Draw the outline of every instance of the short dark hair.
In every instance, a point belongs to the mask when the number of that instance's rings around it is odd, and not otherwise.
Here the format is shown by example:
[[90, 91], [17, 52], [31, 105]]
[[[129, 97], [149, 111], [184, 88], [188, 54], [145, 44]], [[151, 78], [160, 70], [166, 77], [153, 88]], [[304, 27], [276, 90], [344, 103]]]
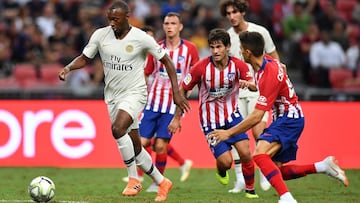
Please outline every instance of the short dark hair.
[[128, 4], [124, 1], [122, 0], [119, 0], [115, 1], [110, 5], [108, 9], [110, 10], [119, 8], [121, 9], [127, 13], [130, 11]]
[[252, 32], [246, 31], [241, 33], [240, 32], [239, 36], [241, 44], [244, 48], [250, 50], [255, 57], [259, 57], [259, 56], [263, 55], [264, 51], [264, 46], [265, 44], [264, 39], [260, 33], [258, 32]]
[[219, 6], [220, 4], [220, 12], [223, 17], [227, 16], [226, 15], [226, 9], [228, 6], [232, 6], [237, 10], [240, 12], [246, 12], [248, 10], [249, 6], [248, 1], [246, 0], [221, 0]]
[[145, 32], [154, 32], [154, 31], [153, 27], [149, 25], [146, 25], [142, 27], [141, 30]]
[[173, 17], [174, 16], [178, 18], [180, 23], [182, 23], [182, 18], [180, 14], [181, 13], [173, 12], [168, 12], [164, 17], [164, 18], [167, 17]]
[[231, 45], [230, 39], [230, 35], [226, 32], [226, 30], [219, 28], [215, 28], [210, 31], [208, 38], [208, 43], [209, 45], [215, 42], [220, 41], [226, 46]]

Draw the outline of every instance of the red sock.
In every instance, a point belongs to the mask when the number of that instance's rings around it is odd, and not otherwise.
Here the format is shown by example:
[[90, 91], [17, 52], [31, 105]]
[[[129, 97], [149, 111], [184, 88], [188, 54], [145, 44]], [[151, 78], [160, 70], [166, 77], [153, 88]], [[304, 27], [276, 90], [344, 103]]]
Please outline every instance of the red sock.
[[254, 171], [255, 169], [253, 160], [246, 162], [241, 161], [243, 174], [244, 176], [246, 187], [246, 189], [250, 190], [254, 189]]
[[278, 194], [280, 196], [285, 193], [289, 191], [282, 177], [281, 173], [279, 169], [271, 159], [269, 155], [265, 154], [261, 154], [253, 156], [253, 159], [258, 166], [261, 170], [261, 171], [269, 181], [273, 187], [274, 187]]
[[167, 146], [167, 154], [173, 159], [181, 166], [183, 165], [185, 161], [184, 160], [180, 155], [170, 144], [170, 142]]
[[296, 165], [285, 165], [279, 168], [282, 174], [283, 179], [286, 180], [294, 179], [306, 176], [307, 174], [311, 174], [316, 173], [316, 170], [314, 164], [311, 164], [307, 165], [300, 165], [302, 166]]
[[156, 159], [155, 164], [158, 169], [162, 175], [163, 174], [164, 174], [165, 169], [167, 160], [167, 154], [166, 152], [161, 154], [156, 154]]

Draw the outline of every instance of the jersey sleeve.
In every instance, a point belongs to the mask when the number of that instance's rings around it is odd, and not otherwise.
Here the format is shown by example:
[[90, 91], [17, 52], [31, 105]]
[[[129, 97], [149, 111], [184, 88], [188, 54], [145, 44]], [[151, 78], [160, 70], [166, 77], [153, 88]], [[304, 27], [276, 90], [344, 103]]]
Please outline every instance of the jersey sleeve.
[[148, 53], [150, 53], [156, 60], [160, 60], [166, 53], [166, 51], [156, 42], [154, 38], [149, 35], [144, 33], [143, 38], [143, 45], [147, 47]]
[[192, 67], [190, 71], [186, 76], [181, 84], [184, 89], [188, 91], [193, 89], [195, 86], [196, 85], [200, 83], [203, 73], [204, 66], [203, 61], [199, 61]]
[[269, 32], [269, 31], [264, 28], [262, 32], [262, 35], [264, 39], [265, 45], [264, 49], [267, 54], [274, 52], [276, 49], [276, 47], [273, 41]]
[[154, 58], [152, 55], [148, 54], [147, 57], [146, 65], [144, 71], [145, 75], [148, 76], [152, 74], [154, 70], [155, 67]]
[[193, 44], [192, 44], [190, 49], [191, 53], [192, 61], [191, 59], [190, 66], [192, 67], [200, 60], [199, 57], [198, 51], [195, 45]]
[[235, 59], [237, 60], [234, 60], [236, 64], [237, 69], [240, 73], [240, 78], [238, 79], [249, 81], [253, 81], [253, 75], [249, 68], [249, 66], [244, 62], [239, 59]]
[[[281, 80], [280, 82], [278, 78], [282, 78], [277, 76], [282, 73], [280, 72], [284, 73], [278, 68], [273, 68], [272, 70], [265, 73], [263, 75], [259, 81], [258, 86], [260, 95], [259, 95], [255, 108], [258, 109], [266, 111], [271, 110], [272, 107], [276, 100], [280, 90], [281, 86]], [[272, 63], [273, 66], [276, 63]], [[270, 69], [270, 67], [267, 68]]]
[[96, 30], [91, 36], [89, 40], [87, 45], [84, 48], [82, 53], [87, 57], [90, 58], [94, 58], [98, 51], [99, 39], [101, 30]]

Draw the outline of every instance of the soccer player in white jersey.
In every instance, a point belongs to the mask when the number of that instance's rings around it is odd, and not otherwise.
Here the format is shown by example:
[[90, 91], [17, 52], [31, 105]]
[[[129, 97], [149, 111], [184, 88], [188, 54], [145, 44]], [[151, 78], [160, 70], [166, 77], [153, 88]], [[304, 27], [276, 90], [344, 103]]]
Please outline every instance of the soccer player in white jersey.
[[[142, 145], [145, 147], [151, 146], [151, 139], [155, 137], [154, 150], [156, 152], [155, 161], [155, 165], [163, 175], [164, 173], [167, 160], [167, 152], [168, 144], [172, 137], [172, 133], [169, 132], [167, 128], [174, 115], [176, 105], [173, 103], [171, 82], [163, 63], [154, 59], [152, 63], [148, 63], [144, 73], [148, 76], [152, 74], [153, 78], [152, 85], [151, 85], [147, 102], [145, 106], [139, 127]], [[199, 57], [196, 46], [191, 42], [180, 37], [180, 33], [183, 29], [183, 25], [181, 21], [180, 13], [170, 12], [164, 17], [163, 24], [163, 30], [165, 33], [166, 38], [159, 42], [160, 46], [165, 49], [175, 65], [177, 78], [181, 82], [195, 63], [199, 61]], [[152, 184], [147, 191], [150, 192], [157, 191], [157, 184]], [[190, 170], [191, 164], [188, 159], [187, 165], [184, 165], [184, 169]]]
[[297, 142], [304, 128], [304, 115], [300, 105], [293, 85], [287, 75], [281, 63], [269, 55], [264, 54], [264, 39], [260, 33], [256, 32], [243, 32], [240, 35], [242, 53], [246, 62], [251, 64], [255, 72], [255, 81], [260, 94], [257, 101], [254, 111], [249, 114], [242, 122], [231, 128], [224, 130], [215, 130], [209, 134], [209, 138], [220, 144], [222, 141], [230, 139], [241, 133], [245, 132], [258, 123], [259, 123], [266, 112], [272, 109], [273, 121], [269, 127], [258, 137], [255, 152], [253, 158], [256, 163], [279, 195], [279, 203], [295, 203], [297, 202], [289, 191], [284, 181], [302, 177], [308, 174], [320, 173], [324, 173], [340, 181], [343, 185], [348, 186], [349, 182], [343, 170], [338, 166], [337, 161], [334, 156], [328, 156], [322, 161], [305, 165], [300, 165], [284, 164], [290, 161], [295, 160], [298, 147]]
[[[223, 29], [213, 29], [209, 35], [208, 42], [210, 49], [212, 55], [201, 60], [192, 68], [180, 86], [180, 93], [184, 95], [198, 85], [199, 90], [199, 114], [202, 130], [206, 137], [208, 133], [216, 129], [227, 129], [242, 121], [242, 117], [237, 107], [237, 103], [239, 88], [248, 88], [253, 91], [256, 90], [252, 75], [247, 65], [241, 60], [235, 57], [228, 56], [228, 52], [230, 47], [230, 35]], [[241, 133], [228, 140], [225, 140], [217, 145], [213, 145], [212, 141], [208, 139], [210, 149], [216, 159], [217, 169], [216, 176], [219, 182], [225, 185], [229, 183], [229, 178], [228, 169], [231, 168], [233, 160], [231, 153], [232, 146], [234, 146], [241, 158], [242, 168], [244, 174], [246, 187], [245, 194], [246, 198], [259, 198], [255, 192], [254, 187], [254, 165], [250, 151], [248, 135], [245, 133]], [[169, 126], [169, 131], [174, 132], [180, 128], [181, 109], [177, 108], [173, 119]]]
[[[276, 48], [268, 30], [264, 27], [251, 22], [246, 21], [244, 17], [249, 6], [247, 0], [222, 0], [220, 3], [220, 9], [221, 15], [227, 18], [231, 26], [227, 31], [230, 35], [231, 41], [230, 55], [243, 59], [240, 49], [240, 45], [239, 34], [245, 31], [256, 31], [262, 34], [265, 40], [265, 52], [275, 58], [279, 59], [279, 56], [276, 50]], [[241, 89], [239, 95], [239, 99], [238, 103], [240, 112], [244, 118], [251, 113], [254, 109], [255, 104], [258, 96], [259, 95], [258, 91], [250, 91], [246, 89], [245, 90]], [[245, 186], [241, 169], [241, 163], [238, 154], [233, 150], [236, 179], [236, 181], [233, 189], [229, 190], [230, 193], [237, 193], [242, 191]], [[267, 112], [263, 117], [262, 121], [252, 128], [252, 133], [255, 140], [263, 131], [266, 126], [269, 116]], [[263, 190], [268, 190], [271, 186], [264, 176], [260, 172], [260, 185]]]
[[164, 49], [159, 46], [154, 39], [141, 30], [130, 25], [128, 21], [129, 17], [129, 6], [123, 1], [114, 1], [107, 10], [107, 17], [109, 21], [109, 26], [97, 29], [92, 35], [81, 55], [77, 57], [59, 72], [59, 78], [64, 80], [67, 73], [73, 70], [78, 69], [83, 67], [99, 52], [103, 65], [105, 79], [104, 98], [107, 105], [110, 117], [112, 133], [128, 171], [129, 181], [122, 193], [125, 196], [135, 196], [141, 191], [142, 187], [137, 175], [136, 164], [160, 186], [155, 201], [165, 201], [168, 193], [172, 187], [172, 182], [163, 176], [153, 164], [150, 155], [142, 148], [138, 128], [138, 116], [146, 103], [147, 93], [147, 89], [144, 76], [144, 70], [147, 54], [150, 53], [164, 64], [172, 84], [174, 102], [182, 109], [188, 111], [190, 107], [186, 99], [179, 94], [178, 87], [174, 65]]

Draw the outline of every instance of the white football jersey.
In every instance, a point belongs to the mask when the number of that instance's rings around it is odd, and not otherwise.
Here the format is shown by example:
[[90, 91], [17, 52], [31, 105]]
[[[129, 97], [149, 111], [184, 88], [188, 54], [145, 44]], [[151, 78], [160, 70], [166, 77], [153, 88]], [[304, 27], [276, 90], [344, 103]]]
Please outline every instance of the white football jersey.
[[[273, 41], [269, 32], [265, 27], [249, 22], [248, 23], [247, 31], [252, 32], [258, 32], [263, 36], [265, 43], [265, 48], [264, 46], [265, 53], [270, 53], [276, 50], [276, 47]], [[229, 32], [231, 43], [230, 51], [230, 55], [243, 59], [240, 48], [240, 41], [239, 36], [235, 31], [233, 27], [232, 27], [227, 30], [228, 34]]]
[[157, 60], [161, 59], [165, 54], [165, 51], [152, 37], [136, 27], [132, 27], [126, 36], [122, 39], [117, 39], [111, 27], [107, 26], [96, 30], [92, 35], [88, 43], [83, 51], [84, 55], [90, 58], [94, 58], [97, 52], [99, 52], [103, 65], [105, 80], [104, 96], [106, 103], [117, 101], [121, 98], [121, 95], [126, 95], [134, 92], [138, 93], [143, 92], [147, 95], [147, 88], [144, 76], [144, 69], [146, 62], [146, 57], [148, 53], [152, 54]]
[[[264, 46], [265, 53], [270, 53], [276, 50], [276, 47], [272, 39], [270, 34], [266, 28], [262, 26], [249, 22], [248, 23], [247, 31], [254, 32], [258, 32], [263, 36], [265, 43], [265, 48]], [[243, 60], [243, 57], [241, 53], [240, 46], [240, 41], [239, 36], [235, 31], [233, 27], [232, 27], [227, 30], [230, 36], [231, 46], [229, 51], [231, 56], [234, 56]], [[258, 95], [258, 91], [255, 92], [247, 90], [241, 89], [240, 92], [239, 96], [240, 98], [244, 98], [250, 96], [257, 97]], [[253, 71], [253, 70], [250, 64], [248, 64], [250, 70]]]

